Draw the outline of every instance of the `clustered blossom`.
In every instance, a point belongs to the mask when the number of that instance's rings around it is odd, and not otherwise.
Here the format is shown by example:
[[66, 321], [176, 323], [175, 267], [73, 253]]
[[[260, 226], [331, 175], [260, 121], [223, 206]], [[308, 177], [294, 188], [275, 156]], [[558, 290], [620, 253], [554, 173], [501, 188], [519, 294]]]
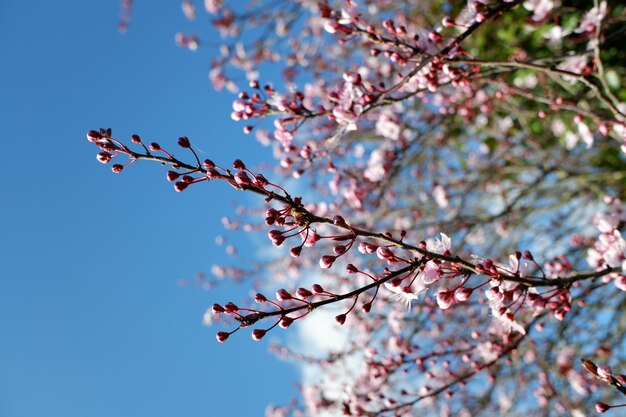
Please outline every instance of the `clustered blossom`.
[[626, 242], [622, 236], [620, 229], [622, 228], [626, 219], [626, 212], [620, 200], [608, 198], [606, 202], [610, 205], [607, 211], [597, 213], [592, 221], [594, 225], [600, 233], [592, 248], [588, 249], [587, 260], [590, 266], [597, 268], [607, 267], [617, 268], [621, 270], [622, 274], [616, 276], [615, 281], [615, 285], [626, 292], [626, 279], [624, 275], [626, 272]]
[[[142, 159], [168, 166], [165, 176], [177, 192], [216, 180], [261, 197], [263, 209], [247, 203], [221, 222], [228, 231], [263, 232], [272, 254], [249, 266], [238, 257], [211, 268], [213, 278], [198, 279], [199, 285], [215, 285], [228, 277], [255, 287], [249, 300], [214, 304], [203, 317], [206, 324], [225, 326], [215, 336], [220, 343], [246, 332], [256, 342], [287, 329], [304, 337], [329, 336], [323, 326], [348, 332], [340, 348], [317, 356], [280, 346], [271, 348], [281, 356], [323, 371], [322, 381], [302, 383], [303, 402], [268, 408], [266, 415], [288, 417], [302, 415], [405, 416], [438, 413], [442, 415], [589, 415], [590, 402], [600, 414], [621, 406], [604, 402], [607, 387], [626, 393], [623, 376], [586, 358], [580, 365], [576, 359], [587, 355], [602, 363], [618, 363], [624, 359], [619, 313], [626, 288], [626, 258], [623, 170], [626, 147], [626, 109], [620, 46], [624, 41], [622, 8], [605, 1], [520, 0], [448, 2], [361, 0], [268, 2], [252, 0], [246, 5], [220, 0], [205, 0], [203, 6], [223, 40], [210, 64], [209, 78], [214, 87], [235, 93], [230, 117], [274, 152], [275, 170], [265, 175], [237, 159], [228, 167], [200, 158], [188, 137], [180, 136], [177, 150], [132, 135], [128, 144], [113, 137], [110, 128], [90, 131], [86, 137], [98, 147], [97, 159], [118, 174]], [[181, 33], [175, 39], [179, 46], [199, 51], [214, 42]], [[182, 11], [188, 19], [202, 20], [197, 2], [183, 0]], [[331, 315], [311, 336], [306, 323], [318, 323], [316, 310]], [[219, 243], [231, 257], [238, 252], [224, 237]], [[616, 195], [599, 202], [598, 195]], [[291, 196], [295, 188], [303, 197]]]

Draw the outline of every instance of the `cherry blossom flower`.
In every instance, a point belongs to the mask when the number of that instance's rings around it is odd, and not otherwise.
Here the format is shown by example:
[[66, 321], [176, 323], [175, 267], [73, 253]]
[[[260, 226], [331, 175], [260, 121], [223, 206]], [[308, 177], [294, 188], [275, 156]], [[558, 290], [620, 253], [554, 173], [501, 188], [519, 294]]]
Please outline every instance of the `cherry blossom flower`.
[[545, 19], [547, 15], [551, 12], [555, 5], [553, 0], [528, 0], [523, 3], [524, 8], [528, 10], [533, 12], [532, 20], [537, 21], [541, 21]]
[[605, 0], [599, 3], [598, 7], [594, 7], [586, 13], [576, 29], [574, 29], [574, 33], [585, 33], [594, 32], [596, 29], [596, 27], [602, 20], [606, 15], [607, 11], [607, 4]]
[[405, 307], [407, 311], [411, 309], [412, 301], [419, 299], [419, 294], [426, 290], [426, 286], [421, 285], [417, 279], [412, 285], [408, 286], [402, 284], [395, 286], [388, 282], [384, 284], [386, 288], [394, 294], [398, 301], [402, 303]]
[[444, 233], [440, 233], [440, 237], [434, 240], [430, 239], [426, 240], [427, 246], [427, 250], [434, 253], [443, 254], [447, 251], [451, 251], [451, 238]]

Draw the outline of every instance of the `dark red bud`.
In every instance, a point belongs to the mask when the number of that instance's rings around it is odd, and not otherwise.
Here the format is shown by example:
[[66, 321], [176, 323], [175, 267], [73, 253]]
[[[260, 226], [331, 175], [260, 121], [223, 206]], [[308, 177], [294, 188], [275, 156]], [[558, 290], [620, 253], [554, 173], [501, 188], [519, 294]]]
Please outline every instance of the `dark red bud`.
[[312, 287], [313, 292], [317, 294], [321, 294], [325, 292], [323, 288], [320, 284], [314, 284]]
[[252, 336], [253, 340], [257, 341], [261, 339], [265, 336], [266, 332], [266, 330], [260, 329], [255, 329], [254, 331], [253, 329]]
[[174, 187], [176, 192], [181, 192], [185, 190], [188, 186], [189, 184], [185, 182], [181, 181], [179, 181], [175, 183]]
[[91, 142], [96, 142], [102, 139], [103, 139], [103, 135], [99, 132], [95, 130], [90, 130], [87, 134], [87, 139]]
[[178, 139], [178, 145], [182, 147], [183, 148], [189, 148], [191, 147], [190, 142], [188, 138], [184, 136], [183, 136]]
[[246, 168], [245, 164], [239, 159], [238, 159], [233, 162], [233, 168], [239, 170], [245, 170]]

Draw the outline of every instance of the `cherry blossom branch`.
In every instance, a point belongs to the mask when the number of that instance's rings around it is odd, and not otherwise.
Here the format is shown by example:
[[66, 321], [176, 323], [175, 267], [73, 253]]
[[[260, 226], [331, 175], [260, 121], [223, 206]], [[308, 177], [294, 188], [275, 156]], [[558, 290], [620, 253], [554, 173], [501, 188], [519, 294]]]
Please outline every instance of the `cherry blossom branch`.
[[[598, 74], [598, 78], [561, 69], [551, 66], [540, 65], [532, 62], [491, 60], [471, 59], [456, 58], [444, 60], [445, 62], [454, 63], [462, 63], [472, 65], [483, 66], [492, 68], [495, 67], [506, 67], [524, 69], [530, 69], [550, 75], [555, 75], [572, 78], [583, 84], [593, 91], [596, 96], [608, 110], [610, 110], [615, 117], [626, 116], [617, 106], [614, 101], [604, 93], [605, 90], [600, 88], [595, 81], [603, 75]], [[603, 80], [601, 85], [606, 85]]]

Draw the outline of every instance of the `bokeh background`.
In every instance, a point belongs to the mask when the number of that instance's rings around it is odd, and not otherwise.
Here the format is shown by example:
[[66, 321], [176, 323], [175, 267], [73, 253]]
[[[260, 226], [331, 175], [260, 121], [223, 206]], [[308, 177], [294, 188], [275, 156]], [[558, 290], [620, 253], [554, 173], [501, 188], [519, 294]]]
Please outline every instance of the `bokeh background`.
[[[0, 123], [2, 167], [0, 209], [0, 417], [104, 417], [245, 416], [262, 415], [267, 402], [287, 403], [296, 391], [298, 369], [267, 354], [267, 340], [256, 344], [245, 331], [218, 345], [214, 335], [220, 329], [202, 325], [203, 312], [214, 302], [239, 301], [249, 294], [246, 286], [204, 290], [195, 285], [180, 286], [180, 279], [190, 280], [226, 257], [223, 246], [216, 245], [213, 238], [223, 232], [220, 218], [233, 213], [233, 201], [245, 202], [247, 197], [222, 184], [193, 187], [178, 195], [166, 181], [164, 168], [139, 163], [116, 175], [95, 160], [97, 149], [84, 138], [88, 130], [111, 126], [114, 136], [126, 139], [133, 133], [173, 148], [178, 137], [185, 134], [210, 158], [228, 164], [238, 157], [251, 164], [271, 159], [269, 151], [241, 132], [242, 126], [230, 120], [232, 94], [213, 92], [208, 79], [210, 57], [218, 52], [210, 46], [193, 53], [175, 46], [175, 32], [196, 29], [209, 35], [209, 16], [202, 12], [192, 25], [184, 17], [178, 0], [155, 2], [135, 1], [129, 29], [124, 36], [117, 31], [121, 2], [96, 0], [0, 1]], [[254, 245], [242, 235], [233, 242], [253, 257]]]

